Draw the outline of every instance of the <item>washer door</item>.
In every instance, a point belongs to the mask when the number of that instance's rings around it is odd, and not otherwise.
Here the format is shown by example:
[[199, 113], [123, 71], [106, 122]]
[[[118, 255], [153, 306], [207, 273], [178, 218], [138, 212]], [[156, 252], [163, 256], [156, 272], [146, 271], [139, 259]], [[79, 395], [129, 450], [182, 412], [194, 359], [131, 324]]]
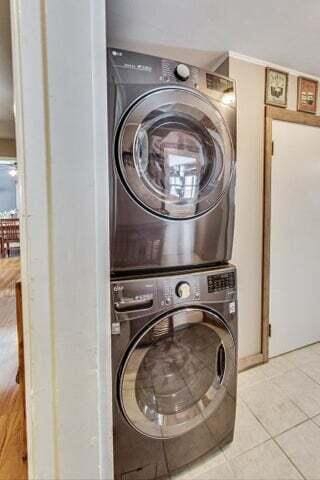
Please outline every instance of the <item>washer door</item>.
[[201, 308], [185, 308], [171, 313], [157, 321], [139, 337], [127, 354], [119, 379], [118, 392], [122, 410], [128, 422], [137, 430], [143, 434], [155, 438], [170, 438], [182, 435], [199, 425], [214, 413], [226, 396], [230, 379], [234, 378], [236, 365], [236, 351], [233, 337], [222, 320], [211, 311]]
[[217, 108], [204, 96], [193, 91], [181, 88], [169, 88], [155, 91], [140, 99], [123, 118], [117, 144], [117, 157], [121, 176], [128, 190], [141, 205], [158, 215], [174, 219], [185, 219], [200, 215], [212, 208], [219, 202], [229, 184], [234, 169], [234, 149], [227, 125]]

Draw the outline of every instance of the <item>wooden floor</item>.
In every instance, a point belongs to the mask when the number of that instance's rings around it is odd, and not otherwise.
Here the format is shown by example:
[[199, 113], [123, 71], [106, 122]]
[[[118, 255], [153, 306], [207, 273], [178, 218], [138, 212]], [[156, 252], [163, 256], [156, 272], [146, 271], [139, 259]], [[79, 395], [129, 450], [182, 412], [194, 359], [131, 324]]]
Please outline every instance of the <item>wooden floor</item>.
[[15, 294], [15, 282], [19, 279], [20, 275], [20, 261], [18, 257], [8, 258], [0, 259], [0, 297], [13, 297]]
[[0, 480], [25, 480], [27, 477], [27, 471], [26, 462], [23, 461], [24, 451], [24, 422], [22, 404], [19, 387], [16, 383], [16, 376], [18, 364], [18, 348], [17, 341], [15, 299], [15, 283], [20, 274], [20, 263], [18, 258], [12, 258], [8, 259], [0, 259]]

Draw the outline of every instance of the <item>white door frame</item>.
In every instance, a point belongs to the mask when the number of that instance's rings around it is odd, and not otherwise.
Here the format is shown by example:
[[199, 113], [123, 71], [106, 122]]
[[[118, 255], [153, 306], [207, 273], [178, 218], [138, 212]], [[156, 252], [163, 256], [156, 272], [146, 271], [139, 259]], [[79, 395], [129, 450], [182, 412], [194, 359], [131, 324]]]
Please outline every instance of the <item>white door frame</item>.
[[29, 479], [113, 479], [112, 454], [111, 369], [108, 243], [108, 186], [106, 124], [106, 49], [105, 0], [46, 0], [11, 0], [17, 155], [21, 183], [22, 237], [21, 241], [28, 445]]

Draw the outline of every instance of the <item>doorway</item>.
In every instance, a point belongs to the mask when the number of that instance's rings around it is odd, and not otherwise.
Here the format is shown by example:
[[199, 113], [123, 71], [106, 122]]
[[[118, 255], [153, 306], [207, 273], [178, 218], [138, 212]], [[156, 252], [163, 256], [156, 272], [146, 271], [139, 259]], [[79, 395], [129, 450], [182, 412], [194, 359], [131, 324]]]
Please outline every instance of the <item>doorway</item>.
[[0, 378], [0, 478], [25, 480], [27, 476], [25, 428], [24, 407], [23, 374], [19, 369], [18, 326], [21, 309], [20, 268], [20, 230], [19, 219], [18, 172], [15, 151], [15, 143], [13, 139], [0, 140], [0, 363], [1, 367]]
[[320, 117], [267, 106], [266, 113], [265, 164], [264, 238], [263, 318], [262, 339], [264, 360], [316, 342], [320, 340], [320, 324], [318, 320], [317, 296], [314, 287], [320, 275], [320, 252], [318, 246], [320, 242], [319, 191], [320, 167]]

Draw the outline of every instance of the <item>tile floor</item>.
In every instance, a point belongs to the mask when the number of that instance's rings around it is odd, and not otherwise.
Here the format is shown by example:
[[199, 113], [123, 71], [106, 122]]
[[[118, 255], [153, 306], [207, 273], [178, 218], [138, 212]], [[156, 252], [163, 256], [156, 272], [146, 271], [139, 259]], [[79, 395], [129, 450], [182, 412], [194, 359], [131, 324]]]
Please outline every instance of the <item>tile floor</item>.
[[295, 479], [320, 480], [320, 342], [271, 360], [266, 364], [241, 373], [238, 382], [238, 403], [235, 436], [234, 442], [213, 455], [209, 455], [181, 473], [173, 477], [174, 480], [288, 480]]

